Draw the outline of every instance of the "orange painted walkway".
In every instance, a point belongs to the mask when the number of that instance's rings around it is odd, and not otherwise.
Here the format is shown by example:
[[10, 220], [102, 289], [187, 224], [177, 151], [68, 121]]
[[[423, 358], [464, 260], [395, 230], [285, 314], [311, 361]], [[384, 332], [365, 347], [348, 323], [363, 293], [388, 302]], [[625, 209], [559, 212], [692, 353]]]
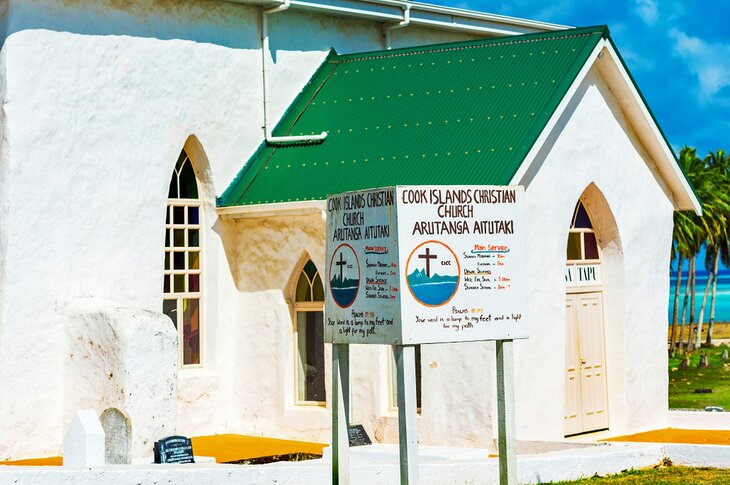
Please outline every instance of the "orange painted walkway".
[[[298, 453], [321, 455], [324, 449], [328, 444], [239, 435], [233, 434], [222, 434], [209, 436], [191, 437], [194, 455], [214, 457], [218, 463], [223, 463], [242, 460]], [[37, 458], [7, 461], [1, 461], [0, 465], [23, 466], [60, 466], [64, 463], [61, 456]]]
[[218, 463], [223, 463], [248, 459], [290, 454], [297, 453], [304, 453], [321, 455], [323, 449], [329, 444], [259, 437], [255, 437], [233, 434], [222, 434], [220, 435], [193, 437], [192, 441], [194, 454], [200, 456], [210, 456], [215, 457]]
[[[329, 444], [311, 442], [287, 440], [231, 434], [195, 437], [192, 438], [194, 454], [200, 456], [207, 456], [214, 457], [218, 463], [223, 463], [249, 459], [297, 453], [303, 453], [321, 455], [324, 448]], [[612, 442], [640, 442], [730, 445], [730, 430], [689, 430], [669, 428], [602, 440]], [[0, 462], [0, 465], [31, 466], [62, 466], [62, 456], [28, 459]]]
[[657, 430], [607, 439], [601, 441], [618, 442], [640, 442], [663, 443], [672, 443], [726, 445], [730, 445], [730, 430], [692, 430], [667, 428], [668, 429]]

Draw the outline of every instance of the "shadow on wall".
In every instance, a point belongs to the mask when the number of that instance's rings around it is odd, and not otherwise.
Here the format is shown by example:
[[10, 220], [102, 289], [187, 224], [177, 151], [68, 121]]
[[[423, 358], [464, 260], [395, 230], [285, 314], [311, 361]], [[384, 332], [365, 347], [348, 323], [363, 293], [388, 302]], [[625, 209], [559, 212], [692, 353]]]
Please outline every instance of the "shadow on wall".
[[310, 257], [320, 273], [325, 274], [324, 250], [325, 246], [325, 221], [320, 214], [301, 216], [284, 216], [237, 220], [219, 219], [213, 228], [220, 236], [223, 243], [227, 261], [236, 286], [239, 291], [246, 292], [286, 289], [290, 283], [292, 278], [297, 279], [306, 254], [305, 263]]
[[[260, 7], [222, 1], [196, 0], [11, 0], [0, 7], [0, 16], [3, 20], [0, 30], [3, 40], [14, 33], [24, 30], [44, 29], [59, 32], [99, 36], [112, 35], [169, 40], [181, 40], [212, 44], [237, 49], [259, 49], [261, 44], [260, 33]], [[333, 44], [333, 35], [346, 39], [349, 50], [372, 50], [374, 44], [382, 41], [380, 23], [349, 19], [337, 19], [293, 11], [270, 16], [272, 50], [313, 51], [327, 51]]]
[[121, 35], [169, 40], [178, 39], [245, 49], [258, 48], [260, 42], [258, 29], [240, 28], [249, 25], [258, 25], [258, 9], [221, 1], [186, 0], [48, 0], [10, 0], [9, 15], [6, 31], [7, 36], [23, 30], [42, 29], [86, 35]]

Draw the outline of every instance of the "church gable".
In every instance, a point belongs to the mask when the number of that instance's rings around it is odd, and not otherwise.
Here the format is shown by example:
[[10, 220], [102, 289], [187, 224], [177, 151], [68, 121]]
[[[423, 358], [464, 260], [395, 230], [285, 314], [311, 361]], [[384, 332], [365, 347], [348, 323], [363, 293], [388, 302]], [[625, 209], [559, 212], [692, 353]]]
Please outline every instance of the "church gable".
[[506, 38], [472, 41], [352, 55], [330, 55], [284, 116], [273, 135], [308, 135], [327, 131], [329, 136], [320, 144], [262, 145], [218, 201], [221, 207], [324, 199], [330, 193], [397, 184], [507, 184], [511, 180], [598, 44], [608, 33], [604, 26]]

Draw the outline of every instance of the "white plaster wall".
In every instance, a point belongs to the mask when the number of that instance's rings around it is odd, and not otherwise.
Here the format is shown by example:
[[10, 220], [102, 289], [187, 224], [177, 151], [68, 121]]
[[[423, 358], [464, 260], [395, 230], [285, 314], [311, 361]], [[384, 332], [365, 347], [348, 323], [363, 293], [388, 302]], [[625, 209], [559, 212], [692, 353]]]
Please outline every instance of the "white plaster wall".
[[[109, 298], [129, 308], [160, 311], [165, 198], [172, 168], [189, 134], [200, 148], [190, 155], [202, 181], [205, 207], [204, 304], [204, 367], [178, 371], [178, 432], [191, 435], [233, 432], [329, 441], [328, 410], [294, 406], [292, 326], [286, 288], [305, 250], [321, 270], [324, 266], [324, 222], [320, 216], [234, 222], [217, 220], [213, 204], [261, 141], [260, 57], [257, 8], [219, 2], [194, 1], [11, 0], [7, 36], [0, 52], [3, 69], [3, 142], [0, 151], [0, 292], [0, 367], [8, 400], [0, 400], [0, 435], [24, 438], [0, 441], [0, 459], [56, 454], [60, 449], [64, 422], [61, 351], [66, 305], [77, 298]], [[671, 207], [646, 164], [646, 156], [604, 85], [591, 74], [542, 156], [542, 167], [527, 190], [531, 266], [537, 269], [530, 284], [531, 340], [517, 344], [518, 436], [522, 439], [562, 438], [564, 359], [564, 266], [567, 231], [572, 210], [582, 191], [592, 182], [602, 191], [618, 223], [622, 246], [612, 254], [624, 265], [606, 270], [607, 344], [611, 431], [636, 431], [663, 424], [666, 406], [666, 368], [663, 347], [668, 280], [665, 269], [671, 233]], [[486, 343], [423, 347], [423, 412], [419, 424], [422, 443], [493, 446], [494, 345]], [[271, 18], [272, 47], [275, 51], [271, 82], [273, 114], [279, 117], [333, 45], [340, 53], [383, 48], [379, 23], [287, 12]], [[387, 410], [387, 350], [357, 346], [353, 351], [353, 416], [378, 440], [395, 441], [395, 414]], [[395, 45], [454, 40], [459, 36], [404, 28], [393, 35]]]
[[568, 230], [573, 209], [584, 189], [593, 183], [601, 191], [616, 221], [621, 247], [607, 247], [604, 293], [607, 362], [609, 427], [612, 433], [634, 432], [666, 425], [667, 385], [665, 339], [668, 286], [667, 257], [671, 242], [672, 222], [672, 205], [656, 181], [650, 168], [652, 164], [622, 113], [609, 89], [592, 68], [539, 158], [540, 168], [527, 189], [530, 268], [540, 268], [530, 274], [530, 339], [516, 344], [518, 438], [523, 439], [560, 439], [563, 435], [565, 360], [564, 264]]
[[[291, 434], [291, 429], [315, 429], [318, 436], [325, 436], [328, 420], [318, 417], [306, 426], [297, 412], [281, 422], [275, 414], [256, 415], [248, 402], [267, 399], [259, 388], [241, 391], [251, 373], [268, 373], [267, 364], [250, 361], [232, 337], [252, 322], [258, 325], [281, 321], [287, 310], [281, 299], [236, 287], [235, 268], [213, 209], [215, 195], [221, 194], [262, 140], [258, 8], [219, 1], [8, 0], [7, 35], [0, 52], [3, 69], [3, 138], [0, 168], [0, 247], [3, 256], [0, 268], [0, 359], [5, 393], [14, 399], [1, 401], [0, 435], [24, 437], [0, 442], [0, 459], [58, 454], [63, 434], [62, 357], [58, 343], [63, 340], [64, 305], [77, 298], [106, 298], [126, 307], [160, 311], [165, 198], [172, 169], [185, 140], [193, 133], [202, 148], [193, 161], [201, 177], [206, 213], [204, 268], [204, 369], [179, 370], [179, 429], [190, 435], [255, 428], [274, 435]], [[375, 22], [287, 12], [271, 18], [272, 47], [275, 51], [271, 80], [273, 115], [278, 117], [317, 68], [331, 46], [344, 53], [382, 48], [381, 25]], [[394, 45], [455, 40], [465, 36], [405, 28], [394, 35]], [[288, 328], [271, 327], [270, 343], [288, 338]], [[248, 348], [252, 355], [274, 356], [274, 352]], [[275, 365], [285, 366], [279, 354]], [[237, 367], [238, 358], [249, 365]]]

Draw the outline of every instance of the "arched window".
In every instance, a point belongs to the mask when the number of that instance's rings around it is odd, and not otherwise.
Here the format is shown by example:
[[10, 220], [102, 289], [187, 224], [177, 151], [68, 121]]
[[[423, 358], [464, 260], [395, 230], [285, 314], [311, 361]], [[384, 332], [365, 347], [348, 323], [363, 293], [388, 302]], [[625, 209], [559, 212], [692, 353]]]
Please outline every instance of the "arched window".
[[579, 201], [575, 207], [570, 227], [567, 248], [567, 262], [592, 261], [598, 262], [600, 259], [600, 253], [596, 237], [591, 220], [583, 204]]
[[324, 290], [321, 278], [316, 267], [310, 259], [304, 266], [300, 273], [295, 289], [294, 308], [294, 322], [295, 348], [297, 368], [296, 383], [296, 398], [298, 403], [324, 405], [326, 400], [325, 385], [324, 328], [323, 316]]
[[165, 240], [163, 298], [163, 312], [170, 317], [178, 331], [180, 346], [180, 362], [183, 366], [200, 365], [201, 361], [201, 221], [202, 214], [197, 182], [195, 173], [187, 153], [183, 149], [175, 166], [170, 183], [167, 202]]

